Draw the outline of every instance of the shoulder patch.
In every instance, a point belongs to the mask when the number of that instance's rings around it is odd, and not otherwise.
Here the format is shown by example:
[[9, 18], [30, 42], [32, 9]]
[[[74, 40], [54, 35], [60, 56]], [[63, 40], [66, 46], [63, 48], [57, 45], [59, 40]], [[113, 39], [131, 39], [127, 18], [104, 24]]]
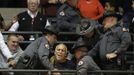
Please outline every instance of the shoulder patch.
[[63, 11], [62, 10], [59, 14], [59, 15], [64, 16], [65, 16], [65, 12]]
[[83, 61], [79, 61], [78, 64], [78, 66], [80, 66], [84, 64], [84, 62]]
[[129, 29], [125, 28], [122, 28], [122, 31], [127, 32], [129, 32]]
[[49, 44], [45, 44], [45, 46], [47, 49], [51, 49], [50, 48]]
[[22, 20], [25, 20], [25, 17], [23, 17]]

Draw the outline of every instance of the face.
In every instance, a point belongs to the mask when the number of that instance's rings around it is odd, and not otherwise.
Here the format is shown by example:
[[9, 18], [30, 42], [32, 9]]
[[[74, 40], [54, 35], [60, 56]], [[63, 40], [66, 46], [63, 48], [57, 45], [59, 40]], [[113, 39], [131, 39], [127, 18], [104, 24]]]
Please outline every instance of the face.
[[30, 0], [28, 3], [28, 8], [32, 13], [33, 11], [33, 13], [37, 11], [39, 6], [38, 0]]
[[48, 40], [50, 45], [53, 46], [55, 42], [56, 44], [57, 40], [57, 36], [54, 34], [48, 34], [47, 37], [48, 35]]
[[18, 37], [14, 36], [11, 36], [8, 41], [7, 44], [9, 48], [11, 51], [11, 52], [15, 52], [19, 46], [19, 41]]
[[104, 28], [107, 29], [117, 24], [117, 18], [115, 17], [106, 17], [103, 22]]
[[77, 48], [77, 51], [76, 49], [74, 55], [77, 60], [79, 60], [81, 57], [83, 53], [82, 51], [87, 49], [84, 47], [79, 47], [81, 48]]
[[58, 61], [62, 61], [66, 60], [67, 54], [67, 48], [64, 44], [61, 44], [57, 45], [57, 46], [55, 50], [55, 56], [57, 60]]

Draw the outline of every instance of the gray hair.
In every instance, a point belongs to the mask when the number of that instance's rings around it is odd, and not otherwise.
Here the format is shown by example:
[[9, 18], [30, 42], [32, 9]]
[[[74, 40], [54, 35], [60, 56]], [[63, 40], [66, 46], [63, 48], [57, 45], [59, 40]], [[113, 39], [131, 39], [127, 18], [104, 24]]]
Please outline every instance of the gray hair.
[[[27, 0], [27, 3], [31, 2], [33, 0]], [[37, 4], [40, 4], [40, 0], [35, 0], [39, 3]]]

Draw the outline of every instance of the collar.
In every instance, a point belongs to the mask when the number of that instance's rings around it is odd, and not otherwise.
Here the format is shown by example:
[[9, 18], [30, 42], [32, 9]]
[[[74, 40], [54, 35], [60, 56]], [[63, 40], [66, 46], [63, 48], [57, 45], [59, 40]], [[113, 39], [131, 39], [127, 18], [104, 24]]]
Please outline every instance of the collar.
[[29, 14], [31, 18], [33, 18], [37, 16], [38, 12], [38, 11], [33, 14], [28, 8], [27, 10], [28, 16]]

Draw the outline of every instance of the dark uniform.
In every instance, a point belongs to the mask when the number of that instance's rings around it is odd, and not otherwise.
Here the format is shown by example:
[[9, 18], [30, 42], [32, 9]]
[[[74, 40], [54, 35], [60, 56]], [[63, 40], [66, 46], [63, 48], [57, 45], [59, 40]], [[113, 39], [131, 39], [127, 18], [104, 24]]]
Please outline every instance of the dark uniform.
[[[100, 69], [91, 57], [87, 55], [86, 55], [80, 59], [77, 65], [77, 75], [91, 75], [93, 74], [89, 73], [87, 72], [90, 71], [100, 70]], [[96, 74], [95, 74], [94, 75], [98, 75]]]
[[[120, 69], [119, 65], [120, 63], [120, 59], [121, 55], [125, 52], [123, 51], [126, 51], [131, 42], [131, 37], [128, 31], [120, 26], [118, 25], [116, 25], [110, 28], [106, 31], [105, 31], [104, 35], [102, 35], [100, 40], [96, 45], [90, 52], [89, 50], [89, 55], [93, 56], [91, 57], [96, 57], [94, 56], [99, 55], [101, 61], [100, 65], [101, 63], [101, 68], [105, 70], [113, 70]], [[106, 58], [106, 54], [108, 54], [109, 53], [116, 53], [117, 55], [117, 57], [112, 59], [108, 59]], [[112, 73], [111, 75], [113, 75]]]
[[60, 31], [75, 31], [76, 27], [80, 20], [80, 15], [78, 11], [75, 7], [73, 7], [66, 2], [66, 3], [63, 4], [59, 9], [57, 13], [57, 25]]
[[[72, 47], [71, 53], [77, 53], [77, 50], [82, 52], [80, 56], [81, 57], [77, 59], [77, 75], [92, 75], [92, 74], [93, 73], [88, 73], [88, 71], [93, 71], [100, 70], [100, 69], [97, 65], [92, 58], [92, 57], [87, 55], [88, 50], [86, 45], [85, 42], [81, 41], [83, 40], [78, 40], [76, 44], [74, 44], [73, 49]], [[80, 50], [78, 49], [82, 47], [84, 49], [80, 49]], [[93, 75], [97, 75], [98, 74], [93, 74]]]

